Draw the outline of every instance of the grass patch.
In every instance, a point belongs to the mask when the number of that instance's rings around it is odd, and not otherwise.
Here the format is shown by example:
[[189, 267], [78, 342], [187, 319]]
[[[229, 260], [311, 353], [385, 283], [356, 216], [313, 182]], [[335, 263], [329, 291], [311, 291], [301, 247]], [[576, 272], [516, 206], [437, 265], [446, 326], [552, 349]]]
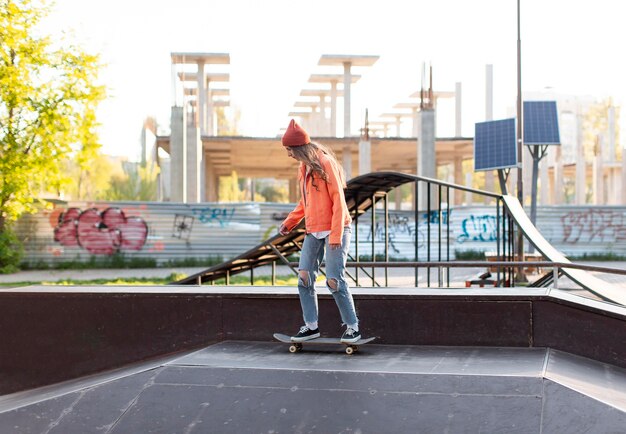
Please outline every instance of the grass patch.
[[128, 269], [169, 267], [173, 268], [180, 267], [209, 267], [223, 262], [223, 258], [217, 256], [201, 257], [193, 257], [178, 259], [174, 259], [159, 263], [155, 258], [129, 257], [121, 253], [117, 253], [109, 256], [92, 256], [87, 260], [76, 259], [51, 264], [43, 261], [31, 262], [24, 262], [20, 264], [20, 269], [25, 270], [46, 270], [50, 269], [63, 270], [107, 269]]
[[469, 249], [467, 250], [455, 250], [455, 258], [458, 260], [485, 260], [485, 252], [481, 250]]
[[133, 285], [137, 286], [164, 285], [183, 278], [187, 276], [180, 273], [172, 273], [164, 278], [153, 277], [141, 278], [96, 279], [85, 280], [71, 279], [62, 279], [55, 281], [27, 281], [11, 283], [0, 283], [0, 287], [21, 287], [34, 285], [55, 286], [81, 286], [104, 285]]
[[586, 253], [582, 255], [566, 255], [570, 260], [575, 261], [573, 260], [580, 261], [626, 261], [626, 256], [620, 255], [610, 252], [604, 253]]
[[[281, 275], [276, 277], [276, 286], [297, 286], [298, 282], [297, 276], [293, 275]], [[250, 277], [243, 275], [238, 275], [230, 277], [230, 285], [250, 286]], [[254, 286], [272, 286], [272, 281], [271, 276], [259, 276], [254, 278]], [[225, 279], [220, 279], [215, 281], [215, 285], [226, 285]], [[319, 276], [316, 281], [320, 281], [324, 280], [324, 276]]]
[[[129, 285], [134, 286], [152, 286], [165, 285], [182, 279], [188, 276], [181, 273], [172, 273], [166, 277], [162, 278], [151, 277], [145, 278], [94, 279], [88, 280], [66, 279], [61, 279], [57, 281], [27, 281], [11, 283], [0, 283], [0, 287], [9, 288], [16, 288], [35, 285], [54, 286], [101, 286], [114, 285], [125, 286]], [[297, 286], [297, 277], [294, 275], [280, 275], [276, 277], [276, 286]], [[250, 280], [249, 276], [241, 275], [237, 275], [230, 278], [230, 284], [235, 285], [246, 286], [250, 285]], [[254, 279], [255, 286], [271, 286], [271, 276], [259, 276]], [[225, 280], [221, 279], [215, 282], [216, 285], [225, 285]], [[321, 282], [325, 278], [321, 276], [316, 280]], [[208, 282], [205, 286], [211, 285]]]

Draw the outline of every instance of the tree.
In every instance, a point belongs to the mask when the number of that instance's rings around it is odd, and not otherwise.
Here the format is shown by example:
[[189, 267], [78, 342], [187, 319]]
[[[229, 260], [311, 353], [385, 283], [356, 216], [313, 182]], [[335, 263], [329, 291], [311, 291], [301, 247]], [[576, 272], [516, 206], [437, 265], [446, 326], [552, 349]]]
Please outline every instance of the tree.
[[67, 197], [73, 200], [97, 200], [104, 199], [106, 192], [110, 189], [111, 180], [117, 173], [122, 174], [122, 167], [114, 164], [111, 157], [101, 154], [99, 154], [94, 157], [89, 159], [89, 165], [84, 165], [77, 161], [66, 161], [66, 170], [71, 179], [70, 183], [64, 188], [64, 192], [67, 193]]
[[230, 176], [221, 176], [219, 179], [219, 183], [218, 202], [240, 202], [245, 200], [246, 196], [246, 191], [242, 187], [236, 171], [232, 171]]
[[85, 166], [98, 151], [100, 146], [96, 132], [96, 107], [104, 97], [104, 87], [96, 84], [100, 66], [98, 56], [89, 54], [65, 41], [55, 44], [50, 36], [41, 36], [38, 26], [49, 10], [47, 4], [36, 0], [0, 0], [0, 232], [4, 229], [6, 223], [15, 220], [20, 214], [33, 210], [33, 204], [40, 191], [60, 191], [69, 182], [68, 175], [64, 169], [67, 158], [74, 158], [79, 165]]
[[113, 175], [110, 180], [110, 186], [104, 196], [104, 200], [119, 201], [127, 200], [142, 201], [155, 201], [157, 198], [157, 177], [158, 171], [153, 164], [134, 164], [126, 162], [123, 166], [124, 175]]

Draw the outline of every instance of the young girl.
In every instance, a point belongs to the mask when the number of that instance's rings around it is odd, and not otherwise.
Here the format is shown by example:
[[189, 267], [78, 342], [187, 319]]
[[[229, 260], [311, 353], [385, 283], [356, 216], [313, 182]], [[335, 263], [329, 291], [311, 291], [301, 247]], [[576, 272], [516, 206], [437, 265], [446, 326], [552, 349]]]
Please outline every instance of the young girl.
[[345, 183], [342, 169], [331, 150], [320, 144], [312, 142], [305, 130], [292, 119], [282, 139], [289, 156], [300, 162], [298, 177], [301, 194], [301, 199], [295, 208], [281, 224], [279, 232], [284, 235], [288, 233], [305, 217], [306, 233], [300, 256], [298, 287], [305, 325], [290, 339], [296, 343], [319, 337], [317, 296], [315, 289], [316, 277], [326, 249], [326, 286], [333, 296], [341, 314], [342, 321], [347, 327], [340, 341], [353, 344], [361, 338], [353, 300], [344, 276], [351, 235], [351, 218], [346, 204], [343, 190]]

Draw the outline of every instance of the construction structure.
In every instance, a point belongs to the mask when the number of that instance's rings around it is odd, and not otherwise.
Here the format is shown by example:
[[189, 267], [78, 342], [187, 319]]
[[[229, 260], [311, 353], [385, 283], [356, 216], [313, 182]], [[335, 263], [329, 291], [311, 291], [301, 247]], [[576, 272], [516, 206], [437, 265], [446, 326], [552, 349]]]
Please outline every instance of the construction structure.
[[[285, 119], [285, 126], [291, 117], [297, 118], [314, 139], [329, 145], [337, 155], [349, 178], [362, 174], [365, 167], [372, 171], [392, 170], [496, 191], [495, 172], [474, 173], [472, 169], [473, 137], [462, 137], [462, 84], [457, 82], [453, 91], [439, 91], [432, 88], [432, 67], [428, 75], [429, 84], [423, 82], [420, 90], [409, 93], [409, 100], [393, 105], [394, 112], [369, 108], [371, 113], [381, 113], [368, 122], [368, 140], [364, 141], [350, 116], [356, 111], [366, 112], [366, 107], [352, 108], [351, 99], [363, 74], [354, 73], [353, 68], [374, 68], [379, 56], [325, 54], [320, 57], [318, 66], [344, 69], [333, 73], [313, 71]], [[296, 163], [285, 156], [279, 141], [280, 125], [275, 137], [224, 136], [216, 127], [215, 110], [229, 103], [230, 90], [222, 85], [230, 80], [228, 72], [213, 70], [230, 64], [230, 55], [222, 53], [172, 53], [172, 109], [169, 135], [157, 135], [153, 132], [144, 136], [154, 141], [152, 154], [161, 166], [159, 200], [190, 203], [219, 201], [219, 178], [236, 172], [241, 179], [272, 178], [289, 182], [290, 201], [298, 200], [295, 185]], [[626, 165], [619, 139], [619, 110], [611, 101], [541, 93], [525, 93], [524, 100], [557, 100], [562, 144], [554, 147], [540, 163], [538, 204], [542, 205], [577, 204], [617, 205], [626, 203]], [[454, 136], [441, 138], [437, 133], [437, 101], [442, 98], [454, 98]], [[493, 119], [493, 65], [487, 65], [485, 73], [485, 120]], [[523, 161], [524, 183], [530, 184], [530, 155], [525, 149]], [[455, 205], [472, 203], [472, 195], [454, 198]], [[508, 183], [516, 186], [516, 174], [513, 170]], [[403, 119], [411, 119], [411, 128], [403, 128]], [[338, 114], [340, 101], [343, 106], [343, 117]]]

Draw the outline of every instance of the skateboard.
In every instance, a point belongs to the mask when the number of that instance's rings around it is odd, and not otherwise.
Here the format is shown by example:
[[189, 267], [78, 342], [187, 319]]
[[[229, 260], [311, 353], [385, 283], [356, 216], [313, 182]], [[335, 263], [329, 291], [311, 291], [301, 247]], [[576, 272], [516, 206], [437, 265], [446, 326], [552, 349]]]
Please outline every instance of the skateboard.
[[291, 344], [289, 348], [289, 352], [296, 353], [300, 351], [304, 344], [315, 344], [319, 345], [340, 344], [345, 346], [345, 353], [350, 355], [358, 351], [359, 346], [366, 344], [374, 340], [376, 337], [362, 338], [354, 343], [344, 343], [340, 341], [340, 338], [324, 338], [322, 337], [309, 340], [302, 342], [292, 342], [291, 337], [284, 334], [276, 333], [272, 336], [280, 342]]

